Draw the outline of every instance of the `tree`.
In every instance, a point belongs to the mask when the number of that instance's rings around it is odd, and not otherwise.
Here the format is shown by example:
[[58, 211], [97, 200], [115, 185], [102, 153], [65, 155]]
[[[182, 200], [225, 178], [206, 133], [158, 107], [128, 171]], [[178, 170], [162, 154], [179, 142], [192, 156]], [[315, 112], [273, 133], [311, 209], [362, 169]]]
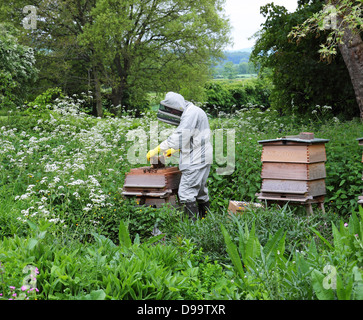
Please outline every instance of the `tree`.
[[271, 78], [273, 85], [270, 98], [272, 106], [284, 113], [295, 112], [302, 114], [309, 114], [316, 105], [327, 105], [332, 107], [333, 114], [350, 118], [359, 115], [353, 88], [342, 56], [339, 52], [331, 61], [320, 61], [319, 47], [328, 39], [328, 32], [321, 32], [319, 37], [311, 33], [300, 39], [299, 46], [288, 37], [294, 26], [301, 24], [318, 12], [322, 10], [325, 1], [319, 0], [307, 1], [299, 1], [297, 12], [289, 13], [284, 7], [271, 4], [261, 7], [261, 12], [266, 19], [261, 29], [255, 36], [257, 40], [250, 59], [256, 64], [260, 64], [263, 71], [269, 70], [267, 76]]
[[348, 70], [355, 93], [355, 96], [359, 107], [361, 120], [363, 121], [363, 42], [361, 37], [363, 17], [363, 0], [325, 0], [326, 5], [322, 10], [315, 14], [310, 18], [304, 21], [301, 25], [294, 28], [294, 30], [290, 33], [290, 37], [300, 39], [306, 37], [306, 35], [313, 32], [318, 34], [329, 29], [329, 34], [326, 41], [322, 43], [319, 51], [322, 59], [327, 59], [330, 61], [332, 56], [337, 54], [336, 46], [338, 47], [342, 55]]
[[38, 71], [35, 67], [35, 59], [33, 49], [19, 44], [15, 36], [16, 32], [13, 28], [0, 24], [0, 107], [13, 107], [23, 103], [25, 99], [30, 87], [35, 81]]
[[[12, 25], [18, 29], [19, 35], [19, 42], [33, 48], [36, 60], [36, 66], [39, 70], [39, 75], [38, 80], [34, 89], [34, 97], [40, 94], [51, 87], [61, 87], [64, 93], [68, 94], [79, 93], [90, 90], [94, 92], [97, 87], [94, 74], [91, 63], [90, 52], [85, 50], [79, 43], [78, 36], [83, 32], [83, 28], [89, 17], [89, 13], [91, 9], [95, 4], [96, 0], [12, 0], [0, 2], [0, 19]], [[37, 23], [35, 29], [28, 29], [24, 28], [23, 23], [27, 13], [23, 13], [23, 8], [31, 4], [36, 9]]]
[[200, 1], [184, 0], [134, 0], [130, 1], [98, 0], [95, 6], [90, 12], [91, 22], [87, 23], [80, 38], [82, 45], [94, 48], [93, 61], [99, 66], [103, 76], [104, 83], [112, 88], [111, 98], [114, 106], [121, 105], [135, 106], [140, 104], [148, 91], [162, 92], [172, 90], [179, 91], [184, 90], [187, 99], [196, 98], [196, 94], [201, 92], [208, 75], [212, 59], [216, 59], [222, 56], [222, 48], [229, 41], [228, 36], [229, 27], [227, 20], [221, 16], [223, 0], [204, 0]]
[[241, 74], [247, 74], [248, 72], [249, 65], [248, 62], [240, 62], [238, 66], [238, 73]]
[[236, 77], [237, 73], [237, 69], [236, 66], [238, 66], [232, 63], [234, 62], [229, 61], [225, 63], [223, 70], [223, 74], [225, 78], [230, 79], [234, 79]]
[[23, 18], [22, 7], [31, 4], [36, 6], [38, 18], [37, 29], [24, 32], [23, 40], [33, 46], [40, 57], [41, 80], [63, 88], [67, 92], [88, 90], [92, 88], [97, 102], [97, 116], [102, 114], [101, 92], [102, 88], [110, 90], [110, 99], [115, 107], [119, 105], [135, 108], [140, 108], [147, 103], [147, 92], [162, 92], [173, 90], [186, 94], [186, 98], [198, 98], [202, 91], [203, 84], [208, 78], [211, 58], [218, 58], [222, 56], [222, 49], [229, 41], [229, 22], [222, 14], [224, 0], [121, 0], [13, 0], [0, 6], [0, 18], [12, 21], [14, 25], [20, 25]]

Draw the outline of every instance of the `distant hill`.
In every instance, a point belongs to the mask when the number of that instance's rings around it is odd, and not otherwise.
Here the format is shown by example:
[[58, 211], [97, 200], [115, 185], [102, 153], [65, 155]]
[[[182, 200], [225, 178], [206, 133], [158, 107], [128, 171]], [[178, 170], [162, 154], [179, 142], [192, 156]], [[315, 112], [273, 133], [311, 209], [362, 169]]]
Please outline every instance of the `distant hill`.
[[250, 52], [231, 51], [226, 51], [228, 52], [224, 52], [224, 53], [226, 57], [225, 62], [230, 61], [234, 63], [235, 64], [239, 64], [242, 62], [248, 62], [251, 54]]
[[238, 64], [237, 65], [243, 62], [249, 62], [249, 60], [252, 50], [252, 48], [248, 48], [244, 49], [236, 51], [224, 51], [225, 59], [219, 61], [219, 62], [216, 67], [216, 68], [221, 67], [223, 67], [225, 63], [230, 61], [231, 62], [234, 64]]
[[225, 78], [232, 79], [237, 76], [254, 74], [258, 73], [259, 68], [256, 69], [253, 63], [249, 61], [252, 50], [252, 48], [247, 48], [242, 50], [226, 51], [224, 52], [225, 58], [220, 60], [216, 63], [212, 69], [212, 72], [214, 79], [221, 79]]

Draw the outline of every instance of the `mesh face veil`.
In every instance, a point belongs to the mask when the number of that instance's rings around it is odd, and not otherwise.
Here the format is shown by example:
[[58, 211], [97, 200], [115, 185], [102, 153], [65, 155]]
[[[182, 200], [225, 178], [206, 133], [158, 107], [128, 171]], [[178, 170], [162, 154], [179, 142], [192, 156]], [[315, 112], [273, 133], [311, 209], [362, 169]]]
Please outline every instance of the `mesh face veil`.
[[180, 124], [181, 116], [183, 112], [183, 110], [177, 109], [167, 106], [163, 104], [160, 104], [159, 109], [157, 115], [158, 120], [162, 121], [169, 124], [177, 126]]

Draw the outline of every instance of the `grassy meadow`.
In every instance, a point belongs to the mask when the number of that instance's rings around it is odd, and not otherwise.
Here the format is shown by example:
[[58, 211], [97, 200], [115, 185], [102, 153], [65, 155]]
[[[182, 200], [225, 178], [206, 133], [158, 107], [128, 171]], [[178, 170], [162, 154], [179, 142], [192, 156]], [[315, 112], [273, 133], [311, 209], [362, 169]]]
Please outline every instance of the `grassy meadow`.
[[[358, 196], [362, 194], [362, 151], [356, 140], [362, 135], [362, 124], [358, 121], [342, 122], [336, 118], [326, 117], [318, 110], [305, 119], [298, 117], [282, 117], [272, 110], [263, 111], [253, 106], [242, 108], [233, 115], [223, 113], [210, 119], [211, 130], [235, 130], [235, 157], [233, 172], [228, 175], [219, 175], [217, 169], [227, 164], [222, 162], [213, 164], [208, 184], [211, 201], [211, 209], [207, 217], [193, 224], [184, 218], [179, 210], [166, 206], [160, 209], [135, 206], [135, 202], [123, 198], [121, 193], [125, 175], [134, 165], [129, 163], [127, 154], [141, 132], [149, 133], [150, 123], [157, 121], [155, 111], [145, 112], [139, 119], [125, 113], [121, 118], [95, 118], [82, 113], [80, 99], [56, 100], [48, 111], [35, 115], [25, 115], [20, 110], [0, 117], [0, 299], [37, 299], [41, 300], [66, 299], [158, 299], [162, 300], [243, 299], [309, 300], [322, 299], [363, 299], [362, 267], [363, 250], [363, 213], [357, 204]], [[261, 146], [259, 140], [297, 134], [304, 131], [314, 132], [315, 137], [330, 139], [326, 146], [327, 158], [326, 166], [327, 176], [326, 215], [314, 206], [314, 215], [308, 217], [303, 207], [290, 206], [249, 209], [243, 215], [232, 217], [227, 212], [228, 200], [256, 201], [255, 195], [261, 187]], [[172, 130], [170, 126], [159, 123], [159, 131]], [[140, 147], [140, 159], [149, 146], [136, 144]], [[155, 226], [164, 234], [154, 237], [152, 233]]]

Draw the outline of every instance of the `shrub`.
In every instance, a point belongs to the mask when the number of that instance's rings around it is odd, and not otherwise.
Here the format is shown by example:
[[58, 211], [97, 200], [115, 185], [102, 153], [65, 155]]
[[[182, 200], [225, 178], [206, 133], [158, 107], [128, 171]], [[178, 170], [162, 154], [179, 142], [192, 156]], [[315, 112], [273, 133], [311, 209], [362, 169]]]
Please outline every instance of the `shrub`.
[[174, 246], [154, 243], [161, 237], [155, 237], [149, 241], [141, 243], [137, 238], [132, 244], [128, 231], [122, 221], [119, 226], [119, 246], [115, 245], [110, 239], [96, 233], [92, 233], [92, 242], [83, 244], [77, 241], [69, 241], [65, 244], [60, 242], [52, 234], [52, 225], [48, 222], [37, 225], [30, 223], [30, 236], [27, 240], [17, 236], [0, 241], [0, 287], [1, 299], [8, 299], [16, 288], [19, 293], [27, 276], [24, 272], [26, 266], [37, 271], [32, 285], [36, 288], [36, 296], [29, 296], [31, 298], [54, 300], [85, 299], [124, 299], [128, 300], [155, 299], [162, 300], [185, 299], [207, 299], [227, 297], [238, 297], [237, 287], [233, 284], [220, 266], [210, 262], [208, 258], [202, 255], [202, 249], [198, 249], [189, 241], [181, 240], [180, 245]]
[[257, 105], [262, 106], [263, 109], [269, 107], [269, 87], [265, 80], [257, 79], [250, 80], [238, 81], [230, 83], [222, 83], [215, 81], [209, 82], [205, 85], [206, 91], [206, 102], [204, 106], [205, 110], [212, 116], [218, 116], [220, 112], [231, 114], [245, 106], [252, 105]]
[[327, 208], [331, 208], [331, 211], [338, 212], [342, 215], [347, 215], [353, 210], [358, 210], [358, 197], [362, 192], [362, 149], [359, 145], [356, 139], [362, 134], [361, 125], [358, 121], [352, 121], [343, 123], [334, 123], [330, 122], [322, 126], [318, 133], [323, 137], [326, 136], [330, 141], [326, 145], [326, 154], [327, 158], [326, 165], [326, 169], [327, 175], [326, 179], [327, 197], [326, 195]]
[[284, 300], [299, 299], [346, 300], [353, 299], [360, 300], [363, 296], [362, 270], [357, 265], [361, 265], [362, 255], [363, 210], [360, 210], [360, 218], [353, 212], [348, 224], [341, 221], [339, 231], [333, 222], [332, 226], [333, 246], [313, 228], [311, 228], [321, 240], [325, 243], [318, 248], [313, 239], [306, 250], [285, 254], [286, 233], [282, 227], [275, 233], [271, 234], [267, 242], [262, 246], [257, 236], [254, 222], [250, 229], [236, 221], [239, 232], [236, 242], [230, 235], [224, 225], [220, 225], [224, 237], [228, 253], [230, 257], [241, 289], [248, 293], [246, 298], [259, 299], [277, 299]]
[[0, 106], [13, 108], [19, 104], [22, 104], [31, 86], [34, 82], [38, 71], [35, 67], [35, 58], [33, 49], [19, 44], [14, 34], [14, 30], [8, 28], [8, 27], [0, 23]]

